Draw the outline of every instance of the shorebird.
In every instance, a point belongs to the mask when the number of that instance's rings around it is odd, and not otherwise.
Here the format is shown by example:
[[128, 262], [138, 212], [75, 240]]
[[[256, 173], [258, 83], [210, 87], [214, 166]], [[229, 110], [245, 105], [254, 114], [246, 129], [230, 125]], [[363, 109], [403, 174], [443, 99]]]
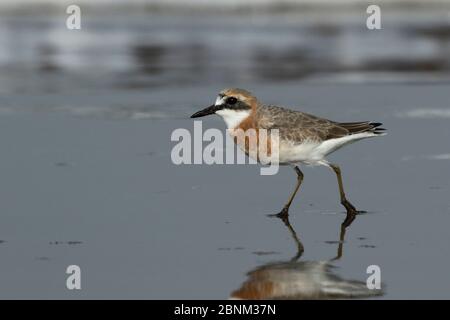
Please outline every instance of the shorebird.
[[[384, 135], [386, 130], [380, 127], [381, 123], [367, 121], [342, 123], [329, 120], [309, 114], [272, 105], [264, 105], [250, 92], [242, 89], [232, 88], [220, 92], [214, 104], [193, 114], [190, 118], [195, 118], [215, 114], [221, 116], [227, 125], [229, 134], [235, 138], [237, 129], [244, 130], [252, 129], [257, 130], [263, 129], [267, 130], [278, 129], [279, 136], [278, 145], [278, 160], [280, 165], [289, 165], [293, 167], [297, 176], [297, 183], [287, 202], [281, 211], [275, 216], [282, 217], [288, 216], [290, 206], [303, 180], [304, 176], [298, 165], [304, 164], [316, 166], [320, 165], [332, 169], [336, 175], [338, 184], [341, 204], [346, 208], [347, 215], [343, 225], [349, 225], [359, 212], [350, 202], [347, 198], [343, 186], [341, 170], [339, 166], [326, 160], [326, 156], [346, 145], [366, 138]], [[248, 145], [242, 143], [239, 147], [249, 155]]]

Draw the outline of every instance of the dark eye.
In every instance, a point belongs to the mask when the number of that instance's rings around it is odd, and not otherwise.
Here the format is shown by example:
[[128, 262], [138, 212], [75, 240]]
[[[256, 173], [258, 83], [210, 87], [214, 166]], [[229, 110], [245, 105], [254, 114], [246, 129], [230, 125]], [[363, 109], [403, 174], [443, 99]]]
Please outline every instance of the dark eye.
[[227, 104], [233, 105], [234, 104], [238, 101], [237, 100], [235, 97], [230, 97], [226, 99]]

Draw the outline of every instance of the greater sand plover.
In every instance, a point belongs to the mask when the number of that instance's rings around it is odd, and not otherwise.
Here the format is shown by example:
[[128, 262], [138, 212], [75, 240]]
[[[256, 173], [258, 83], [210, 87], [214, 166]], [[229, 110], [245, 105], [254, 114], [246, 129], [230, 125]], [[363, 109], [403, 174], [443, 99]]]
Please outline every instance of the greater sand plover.
[[[251, 93], [242, 89], [234, 88], [224, 90], [220, 92], [214, 104], [193, 114], [191, 118], [201, 117], [213, 114], [220, 115], [224, 120], [232, 137], [236, 138], [235, 131], [253, 129], [257, 131], [261, 129], [269, 130], [278, 129], [279, 138], [278, 143], [278, 160], [280, 165], [292, 165], [297, 175], [297, 183], [294, 190], [282, 210], [276, 216], [283, 217], [288, 215], [289, 208], [303, 180], [303, 174], [298, 165], [302, 164], [311, 165], [321, 165], [332, 169], [336, 174], [339, 188], [341, 203], [347, 210], [347, 216], [343, 225], [349, 225], [353, 220], [358, 212], [352, 204], [347, 200], [343, 186], [340, 167], [326, 160], [326, 156], [346, 145], [362, 139], [379, 136], [385, 133], [380, 123], [366, 121], [341, 123], [329, 120], [305, 113], [271, 105], [264, 105]], [[249, 155], [248, 144], [238, 146]]]

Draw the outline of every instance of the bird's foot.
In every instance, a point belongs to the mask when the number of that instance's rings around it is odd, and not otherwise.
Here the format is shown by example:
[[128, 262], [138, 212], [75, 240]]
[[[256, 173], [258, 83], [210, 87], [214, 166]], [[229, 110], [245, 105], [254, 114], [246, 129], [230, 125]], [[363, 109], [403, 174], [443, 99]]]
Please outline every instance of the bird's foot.
[[347, 215], [342, 225], [345, 228], [351, 225], [351, 223], [355, 220], [356, 216], [356, 215], [361, 214], [367, 213], [367, 211], [359, 210], [357, 210], [348, 200], [344, 200], [343, 199], [342, 204], [346, 209], [347, 213]]
[[346, 209], [348, 214], [349, 213], [358, 214], [363, 214], [368, 212], [363, 210], [357, 210], [348, 200], [344, 200], [343, 199], [342, 204]]
[[282, 219], [287, 219], [289, 215], [289, 207], [285, 207], [278, 213], [274, 214], [270, 214], [267, 216], [272, 217], [276, 217]]

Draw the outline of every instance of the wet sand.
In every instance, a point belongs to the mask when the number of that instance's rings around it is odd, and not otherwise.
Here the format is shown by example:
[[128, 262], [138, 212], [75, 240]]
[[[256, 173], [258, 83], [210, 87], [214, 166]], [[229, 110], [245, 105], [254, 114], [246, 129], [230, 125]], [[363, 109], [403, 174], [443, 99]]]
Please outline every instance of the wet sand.
[[[205, 16], [87, 15], [82, 33], [70, 33], [62, 27], [58, 17], [41, 15], [2, 17], [0, 36], [0, 145], [2, 149], [0, 164], [0, 298], [220, 299], [238, 297], [295, 298], [351, 297], [335, 293], [352, 291], [355, 298], [449, 298], [449, 268], [450, 178], [449, 43], [447, 19], [443, 13], [387, 16], [382, 33], [367, 34], [361, 28], [361, 15], [325, 20], [256, 16], [248, 23]], [[171, 161], [171, 133], [178, 128], [193, 129], [192, 113], [212, 103], [219, 89], [236, 85], [251, 90], [265, 102], [283, 105], [338, 121], [382, 121], [389, 135], [356, 143], [333, 154], [329, 159], [341, 165], [347, 196], [358, 209], [365, 210], [346, 231], [344, 243], [340, 242], [340, 224], [346, 216], [340, 204], [334, 173], [325, 168], [304, 168], [305, 181], [291, 208], [290, 226], [266, 215], [278, 212], [294, 186], [295, 176], [290, 168], [282, 168], [276, 176], [261, 176], [258, 165], [174, 165]], [[364, 290], [368, 265], [379, 265], [384, 289], [375, 295]], [[70, 291], [65, 288], [67, 265], [80, 265], [82, 274], [82, 291]], [[217, 117], [204, 118], [203, 127], [225, 129], [224, 123]], [[312, 281], [313, 277], [328, 280], [328, 288]], [[283, 292], [285, 278], [296, 286]], [[301, 290], [314, 287], [308, 294]]]
[[[274, 262], [287, 263], [297, 252], [297, 246], [286, 226], [281, 221], [265, 216], [279, 210], [293, 187], [296, 178], [289, 168], [282, 168], [276, 176], [260, 176], [258, 166], [232, 165], [173, 165], [170, 158], [172, 129], [193, 127], [193, 122], [188, 117], [196, 108], [191, 105], [184, 108], [184, 115], [160, 110], [165, 116], [156, 119], [110, 118], [52, 112], [7, 114], [0, 117], [0, 144], [3, 148], [0, 170], [2, 174], [0, 239], [2, 298], [227, 298], [247, 280], [246, 273]], [[384, 122], [389, 131], [388, 136], [358, 143], [337, 152], [330, 158], [342, 167], [348, 197], [357, 207], [369, 211], [357, 218], [347, 231], [341, 259], [332, 262], [333, 273], [347, 280], [365, 281], [367, 265], [380, 265], [385, 292], [382, 298], [448, 298], [447, 271], [450, 265], [447, 226], [450, 221], [449, 180], [447, 139], [449, 135], [448, 116], [415, 116], [411, 111], [422, 109], [446, 109], [448, 90], [447, 85], [302, 85], [294, 82], [250, 88], [268, 102], [278, 101], [286, 105], [304, 105], [303, 110], [338, 120], [374, 120]], [[325, 168], [305, 168], [304, 184], [291, 209], [290, 222], [304, 246], [304, 252], [298, 261], [326, 261], [337, 256], [340, 225], [345, 216], [339, 204], [335, 176]], [[65, 289], [65, 268], [70, 264], [79, 264], [83, 274], [82, 290], [75, 292]], [[199, 97], [214, 92], [220, 88], [203, 87], [178, 91], [178, 96]], [[225, 127], [218, 117], [204, 120], [203, 127]], [[154, 101], [166, 93], [148, 94], [149, 101]]]

